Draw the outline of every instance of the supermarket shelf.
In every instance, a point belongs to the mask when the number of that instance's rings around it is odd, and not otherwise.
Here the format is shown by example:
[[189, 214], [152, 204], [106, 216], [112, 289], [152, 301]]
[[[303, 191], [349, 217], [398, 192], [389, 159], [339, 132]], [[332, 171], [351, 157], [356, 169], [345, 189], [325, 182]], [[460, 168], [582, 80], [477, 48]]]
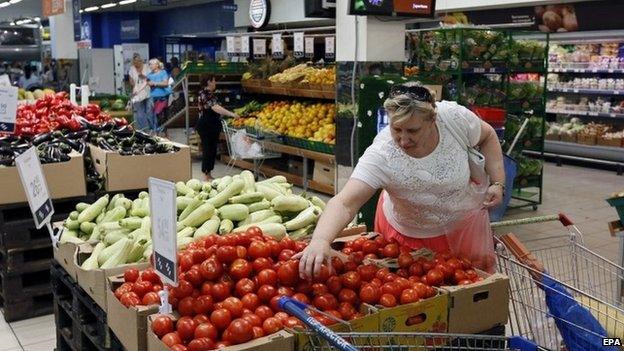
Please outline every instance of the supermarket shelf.
[[624, 69], [588, 69], [558, 68], [549, 68], [548, 71], [550, 73], [598, 73], [602, 74], [607, 73], [611, 74], [615, 73], [616, 74], [620, 74], [624, 73]]
[[574, 94], [597, 95], [624, 95], [624, 90], [610, 90], [588, 89], [576, 89], [564, 88], [560, 89], [552, 88], [547, 89], [549, 92], [558, 93]]
[[624, 114], [620, 113], [605, 113], [586, 111], [582, 111], [560, 110], [553, 110], [547, 109], [545, 113], [558, 114], [564, 114], [578, 116], [592, 117], [607, 118], [614, 119], [612, 118], [620, 119], [624, 119]]
[[588, 145], [550, 140], [545, 140], [545, 155], [551, 154], [556, 156], [557, 155], [575, 156], [580, 158], [584, 158], [590, 161], [608, 161], [624, 165], [624, 148], [620, 147], [615, 147], [595, 145]]
[[263, 94], [278, 95], [296, 97], [300, 97], [321, 99], [334, 100], [336, 96], [335, 91], [324, 90], [302, 89], [295, 88], [277, 87], [249, 86], [244, 85], [243, 88], [244, 91], [250, 93]]

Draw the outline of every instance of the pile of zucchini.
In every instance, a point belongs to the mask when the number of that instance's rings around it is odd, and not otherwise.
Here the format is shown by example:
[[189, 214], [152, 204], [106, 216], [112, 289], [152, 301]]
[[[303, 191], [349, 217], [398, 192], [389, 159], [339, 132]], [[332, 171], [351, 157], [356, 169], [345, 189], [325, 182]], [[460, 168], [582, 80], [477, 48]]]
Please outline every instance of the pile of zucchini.
[[[292, 194], [292, 187], [283, 176], [277, 176], [256, 183], [252, 172], [244, 171], [238, 175], [222, 177], [211, 182], [204, 182], [194, 179], [176, 184], [178, 217], [177, 222], [177, 236], [178, 248], [182, 249], [194, 241], [212, 234], [224, 234], [244, 231], [251, 226], [258, 226], [266, 234], [280, 240], [287, 235], [295, 240], [305, 239], [312, 234], [318, 218], [325, 206], [324, 202], [316, 196], [309, 197]], [[85, 242], [95, 246], [92, 254], [82, 265], [83, 269], [111, 268], [128, 263], [142, 262], [148, 260], [152, 252], [149, 193], [141, 192], [136, 200], [130, 200], [120, 193], [113, 196], [106, 195], [91, 204], [79, 203], [64, 223], [65, 229], [60, 239], [60, 243], [69, 242], [80, 244]]]

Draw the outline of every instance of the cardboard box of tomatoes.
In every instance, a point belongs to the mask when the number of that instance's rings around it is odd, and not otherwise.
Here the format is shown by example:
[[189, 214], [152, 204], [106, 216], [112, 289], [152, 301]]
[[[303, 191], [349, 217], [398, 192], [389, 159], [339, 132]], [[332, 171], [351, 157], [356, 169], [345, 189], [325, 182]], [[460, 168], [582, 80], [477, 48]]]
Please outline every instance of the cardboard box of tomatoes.
[[[46, 180], [51, 199], [57, 199], [84, 196], [86, 195], [86, 185], [83, 155], [73, 150], [69, 155], [71, 160], [64, 162], [50, 163], [42, 165], [42, 170]], [[11, 167], [0, 167], [0, 194], [0, 205], [26, 202], [27, 198], [16, 166]]]
[[[54, 247], [53, 254], [56, 261], [61, 265], [74, 281], [77, 281], [77, 267], [74, 262], [78, 248], [78, 246], [84, 246], [84, 250], [88, 250], [90, 247], [90, 245], [85, 243], [78, 245], [74, 243], [67, 242], [65, 243], [59, 243], [57, 247]], [[60, 222], [61, 231], [63, 227], [62, 222]]]
[[[225, 351], [293, 351], [295, 346], [295, 339], [294, 335], [284, 330], [278, 332], [243, 343], [226, 347], [218, 350]], [[147, 351], [168, 351], [172, 350], [155, 334], [153, 327], [154, 322], [160, 315], [156, 314], [148, 317], [147, 334]], [[173, 331], [176, 326], [178, 318], [173, 315], [167, 315], [173, 319], [173, 325], [167, 326]], [[209, 346], [201, 350], [215, 348]], [[193, 350], [190, 344], [186, 349]], [[181, 332], [178, 325], [178, 334]], [[161, 333], [166, 334], [164, 329]], [[195, 342], [199, 344], [201, 342]]]
[[147, 351], [147, 316], [158, 313], [160, 300], [156, 294], [157, 304], [148, 305], [124, 306], [115, 293], [116, 289], [120, 287], [125, 282], [123, 274], [108, 278], [107, 301], [107, 323], [122, 344], [126, 350]]

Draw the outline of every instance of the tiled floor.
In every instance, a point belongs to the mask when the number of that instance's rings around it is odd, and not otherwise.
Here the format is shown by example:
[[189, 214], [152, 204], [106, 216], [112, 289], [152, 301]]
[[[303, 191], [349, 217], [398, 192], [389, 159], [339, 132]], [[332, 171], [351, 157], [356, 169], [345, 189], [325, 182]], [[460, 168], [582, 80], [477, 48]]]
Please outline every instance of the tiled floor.
[[[609, 236], [606, 222], [616, 219], [616, 213], [604, 200], [611, 192], [624, 190], [624, 177], [611, 172], [570, 166], [558, 167], [547, 163], [545, 171], [545, 185], [546, 193], [542, 204], [536, 212], [531, 209], [515, 209], [510, 211], [506, 219], [511, 219], [559, 213], [565, 213], [574, 221], [584, 236], [586, 246], [600, 255], [614, 261], [618, 259], [618, 240]], [[24, 350], [29, 351], [46, 351], [53, 350], [55, 346], [55, 328], [53, 314], [8, 324], [0, 317], [0, 351]], [[567, 233], [559, 222], [551, 222], [498, 229], [497, 233], [513, 232], [531, 248], [540, 242], [534, 239], [547, 238]], [[225, 175], [227, 171], [224, 165], [218, 164], [213, 174], [216, 178]], [[199, 162], [193, 164], [193, 175], [199, 179], [201, 175]]]

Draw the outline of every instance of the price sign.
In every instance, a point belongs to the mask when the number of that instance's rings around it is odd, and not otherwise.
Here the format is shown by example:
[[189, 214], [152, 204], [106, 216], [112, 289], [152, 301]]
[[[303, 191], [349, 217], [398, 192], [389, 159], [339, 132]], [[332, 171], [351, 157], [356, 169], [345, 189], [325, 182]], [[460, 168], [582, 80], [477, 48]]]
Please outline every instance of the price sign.
[[253, 53], [254, 57], [259, 58], [265, 57], [266, 55], [266, 40], [264, 39], [253, 39]]
[[296, 32], [293, 39], [294, 45], [293, 44], [294, 55], [296, 58], [300, 58], [304, 57], [304, 33], [302, 32]]
[[335, 56], [335, 37], [325, 37], [325, 57], [328, 58], [334, 58]]
[[244, 36], [240, 38], [241, 40], [241, 51], [242, 56], [249, 56], [250, 50], [249, 42], [249, 38], [248, 36]]
[[304, 42], [305, 40], [305, 56], [308, 57], [314, 57], [314, 37], [305, 37]]
[[[34, 146], [15, 158], [16, 165], [28, 200], [31, 211], [33, 215], [36, 227], [38, 229], [49, 223], [54, 211], [48, 190], [47, 185], [35, 147]], [[54, 236], [52, 232], [51, 234], [54, 242]]]
[[153, 246], [154, 260], [154, 266], [156, 271], [163, 281], [174, 286], [178, 286], [177, 267], [177, 225], [176, 220], [177, 216], [176, 196], [177, 194], [174, 183], [151, 177], [148, 184], [150, 196], [150, 208]]
[[11, 86], [0, 87], [0, 132], [7, 132], [12, 133], [15, 129], [16, 114], [17, 108], [18, 88]]
[[234, 56], [235, 54], [235, 37], [231, 36], [227, 36], [226, 39], [226, 49], [228, 56]]
[[272, 43], [271, 41], [272, 54], [273, 58], [282, 58], [284, 55], [284, 51], [282, 39], [280, 33], [278, 33], [272, 35]]
[[241, 51], [241, 37], [235, 37], [234, 40], [234, 51], [236, 55], [240, 55]]

